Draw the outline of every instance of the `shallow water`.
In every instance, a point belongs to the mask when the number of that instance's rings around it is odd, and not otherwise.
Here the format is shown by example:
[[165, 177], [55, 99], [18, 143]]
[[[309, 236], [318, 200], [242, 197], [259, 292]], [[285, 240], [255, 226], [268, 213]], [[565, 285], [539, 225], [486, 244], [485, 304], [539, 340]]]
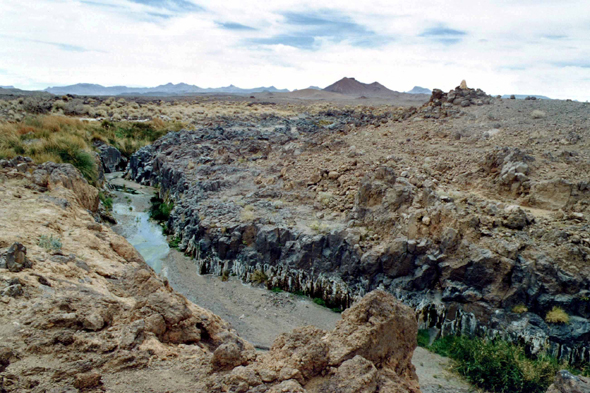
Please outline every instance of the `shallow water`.
[[[149, 215], [147, 211], [149, 204], [149, 200], [155, 191], [148, 187], [140, 187], [136, 184], [133, 184], [137, 194], [131, 194], [120, 191], [113, 192], [115, 199], [113, 205], [113, 215], [118, 223], [113, 229], [127, 239], [139, 252], [145, 260], [147, 264], [153, 268], [158, 274], [162, 272], [163, 262], [170, 252], [170, 248], [166, 239], [162, 232], [162, 228], [155, 222], [149, 219]], [[130, 182], [120, 178], [120, 174], [115, 173], [108, 176], [111, 184], [129, 185]]]
[[136, 211], [134, 207], [130, 212], [129, 205], [121, 203], [115, 203], [113, 206], [113, 214], [118, 222], [125, 222], [125, 236], [130, 243], [138, 250], [148, 264], [159, 274], [162, 269], [162, 261], [168, 254], [170, 250], [166, 239], [162, 233], [162, 228], [151, 220], [150, 222], [148, 213]]

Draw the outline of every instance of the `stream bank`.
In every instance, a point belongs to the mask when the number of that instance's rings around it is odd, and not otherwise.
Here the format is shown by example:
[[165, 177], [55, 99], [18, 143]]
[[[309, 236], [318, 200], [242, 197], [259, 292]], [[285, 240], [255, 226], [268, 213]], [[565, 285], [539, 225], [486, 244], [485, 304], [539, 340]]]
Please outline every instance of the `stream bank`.
[[[148, 264], [161, 275], [167, 278], [172, 287], [191, 301], [210, 310], [232, 324], [239, 334], [260, 349], [268, 349], [279, 334], [289, 332], [298, 327], [311, 325], [330, 331], [340, 318], [339, 314], [313, 303], [310, 299], [285, 292], [277, 293], [242, 283], [238, 277], [229, 277], [228, 281], [223, 282], [218, 275], [199, 275], [194, 261], [169, 245], [159, 226], [149, 219], [150, 199], [157, 189], [123, 179], [121, 172], [106, 175], [111, 186], [124, 189], [113, 191], [113, 214], [119, 223], [113, 228], [116, 232], [126, 237], [131, 244], [138, 249]], [[459, 377], [448, 371], [450, 360], [418, 347], [414, 353], [413, 362], [420, 380], [422, 393], [465, 393], [475, 391]]]
[[289, 332], [295, 327], [313, 325], [330, 331], [340, 318], [339, 314], [313, 303], [309, 298], [295, 295], [285, 292], [276, 293], [244, 283], [235, 277], [229, 277], [225, 283], [217, 275], [201, 275], [197, 273], [197, 267], [193, 260], [175, 249], [169, 246], [160, 226], [149, 218], [150, 198], [157, 192], [155, 188], [140, 185], [122, 178], [122, 172], [107, 175], [110, 184], [119, 190], [113, 191], [113, 215], [119, 223], [112, 229], [125, 237], [140, 253], [151, 267], [159, 274], [167, 278], [172, 287], [191, 301], [210, 310], [230, 322], [240, 335], [260, 348], [269, 348], [278, 334]]

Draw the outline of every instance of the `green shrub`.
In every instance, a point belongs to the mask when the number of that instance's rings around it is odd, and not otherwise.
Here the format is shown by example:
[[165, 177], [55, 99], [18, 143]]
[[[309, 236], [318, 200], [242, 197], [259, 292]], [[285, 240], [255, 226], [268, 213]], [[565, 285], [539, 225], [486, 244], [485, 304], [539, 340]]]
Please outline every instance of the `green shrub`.
[[427, 348], [430, 344], [430, 333], [428, 329], [420, 329], [418, 332], [417, 339], [417, 343], [419, 347]]
[[539, 356], [533, 359], [527, 357], [524, 348], [501, 340], [486, 341], [482, 339], [473, 339], [462, 337], [452, 337], [448, 336], [435, 341], [429, 349], [441, 355], [449, 357], [455, 360], [455, 370], [473, 384], [483, 389], [501, 393], [543, 393], [552, 382], [557, 371], [564, 367], [554, 359], [547, 356]]
[[107, 196], [101, 191], [100, 191], [98, 195], [100, 200], [107, 211], [112, 211], [113, 206], [113, 202], [112, 198]]
[[172, 201], [168, 203], [165, 202], [160, 198], [156, 195], [150, 199], [151, 206], [149, 212], [151, 218], [157, 221], [162, 222], [167, 222], [170, 216], [170, 214], [174, 207], [174, 203]]
[[46, 249], [51, 250], [57, 251], [61, 250], [62, 246], [62, 244], [61, 239], [57, 238], [58, 237], [53, 237], [53, 235], [48, 236], [44, 235], [41, 235], [39, 239], [38, 245]]
[[172, 239], [169, 243], [170, 247], [174, 248], [178, 248], [179, 245], [181, 241], [180, 237], [176, 236], [172, 238]]
[[283, 290], [277, 287], [273, 287], [271, 291], [274, 293], [279, 293], [283, 292]]
[[326, 307], [326, 303], [323, 299], [319, 298], [314, 298], [313, 301], [315, 304], [325, 307]]

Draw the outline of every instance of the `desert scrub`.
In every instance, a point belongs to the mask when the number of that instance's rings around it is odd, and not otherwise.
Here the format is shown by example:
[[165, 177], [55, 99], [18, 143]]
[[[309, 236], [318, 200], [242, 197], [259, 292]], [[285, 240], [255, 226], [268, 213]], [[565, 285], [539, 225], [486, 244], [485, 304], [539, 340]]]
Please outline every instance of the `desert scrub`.
[[180, 237], [176, 236], [175, 236], [170, 240], [169, 245], [172, 248], [178, 249], [179, 245], [181, 241]]
[[240, 217], [241, 221], [254, 221], [256, 217], [255, 213], [254, 212], [254, 207], [250, 205], [246, 205], [240, 214]]
[[549, 323], [560, 324], [565, 324], [569, 323], [569, 315], [561, 308], [557, 306], [553, 307], [551, 311], [550, 311], [546, 314], [545, 321]]
[[499, 340], [488, 341], [477, 338], [448, 336], [437, 340], [428, 348], [438, 354], [449, 357], [455, 361], [453, 368], [473, 384], [485, 390], [502, 393], [543, 393], [553, 381], [555, 374], [565, 366], [555, 359], [544, 355], [538, 356], [534, 359], [528, 358], [523, 347]]
[[319, 221], [315, 221], [310, 224], [309, 225], [310, 229], [311, 229], [315, 232], [322, 233], [326, 233], [329, 231], [329, 227], [328, 225], [324, 223], [320, 223]]
[[268, 277], [263, 271], [259, 270], [256, 270], [252, 273], [251, 278], [251, 282], [255, 283], [256, 284], [262, 284], [267, 282], [268, 281]]
[[418, 329], [417, 340], [417, 344], [419, 347], [426, 348], [430, 345], [430, 333], [428, 329], [420, 329], [419, 331]]
[[53, 236], [53, 235], [48, 236], [44, 235], [41, 235], [39, 239], [38, 244], [39, 246], [48, 250], [59, 251], [62, 247], [62, 243], [60, 238], [54, 237]]
[[140, 148], [154, 141], [170, 131], [178, 131], [184, 126], [180, 122], [165, 122], [159, 119], [155, 119], [149, 122], [136, 123], [132, 122], [104, 122], [100, 124], [96, 122], [84, 122], [74, 118], [56, 115], [31, 115], [16, 123], [10, 123], [0, 122], [0, 159], [11, 159], [18, 155], [28, 156], [37, 164], [48, 161], [59, 163], [69, 163], [78, 168], [89, 181], [95, 181], [97, 172], [97, 165], [94, 155], [94, 142], [99, 141], [110, 144], [120, 150], [127, 158]]
[[512, 312], [515, 313], [520, 314], [528, 312], [528, 308], [523, 304], [518, 304], [520, 305], [517, 305], [512, 308]]

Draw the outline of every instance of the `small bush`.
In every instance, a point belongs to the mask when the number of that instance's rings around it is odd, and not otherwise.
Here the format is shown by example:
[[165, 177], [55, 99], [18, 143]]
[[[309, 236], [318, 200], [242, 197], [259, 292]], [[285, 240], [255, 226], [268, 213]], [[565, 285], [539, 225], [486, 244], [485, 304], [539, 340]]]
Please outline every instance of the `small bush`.
[[251, 281], [256, 284], [262, 284], [267, 282], [268, 278], [268, 277], [263, 271], [259, 270], [255, 270], [252, 274], [251, 277]]
[[254, 212], [254, 207], [250, 205], [246, 205], [242, 211], [240, 215], [241, 221], [253, 221], [256, 217], [255, 213]]
[[517, 305], [512, 308], [512, 312], [515, 313], [520, 314], [528, 312], [528, 308], [523, 304], [518, 304], [520, 305]]
[[546, 113], [542, 111], [538, 110], [533, 110], [531, 113], [531, 117], [534, 119], [539, 119], [544, 118], [546, 117]]
[[62, 247], [62, 243], [60, 238], [55, 237], [54, 239], [53, 235], [48, 236], [44, 235], [41, 235], [38, 244], [39, 246], [49, 250], [59, 251]]
[[172, 201], [168, 203], [165, 202], [160, 198], [156, 195], [150, 199], [151, 206], [149, 212], [151, 218], [159, 222], [167, 222], [174, 207], [174, 203]]
[[531, 359], [526, 356], [524, 348], [501, 340], [487, 341], [480, 339], [471, 339], [463, 337], [453, 337], [447, 336], [434, 342], [429, 348], [436, 353], [452, 358], [455, 362], [454, 369], [473, 384], [485, 390], [502, 393], [543, 393], [552, 382], [557, 371], [564, 366], [554, 359], [546, 356], [540, 356], [535, 359]]
[[283, 292], [283, 290], [277, 287], [273, 287], [271, 291], [274, 293], [279, 293]]
[[170, 247], [175, 248], [177, 249], [181, 241], [180, 237], [175, 236], [175, 237], [171, 238], [173, 239], [169, 242]]
[[107, 211], [112, 211], [113, 206], [113, 202], [112, 198], [107, 196], [101, 191], [98, 196], [99, 196], [99, 199]]
[[569, 323], [569, 315], [562, 309], [556, 306], [551, 309], [553, 310], [548, 312], [546, 316], [545, 321], [549, 323], [561, 324], [565, 324]]
[[329, 231], [329, 227], [328, 225], [324, 223], [320, 223], [319, 221], [315, 221], [308, 225], [314, 231], [320, 233], [325, 233]]

